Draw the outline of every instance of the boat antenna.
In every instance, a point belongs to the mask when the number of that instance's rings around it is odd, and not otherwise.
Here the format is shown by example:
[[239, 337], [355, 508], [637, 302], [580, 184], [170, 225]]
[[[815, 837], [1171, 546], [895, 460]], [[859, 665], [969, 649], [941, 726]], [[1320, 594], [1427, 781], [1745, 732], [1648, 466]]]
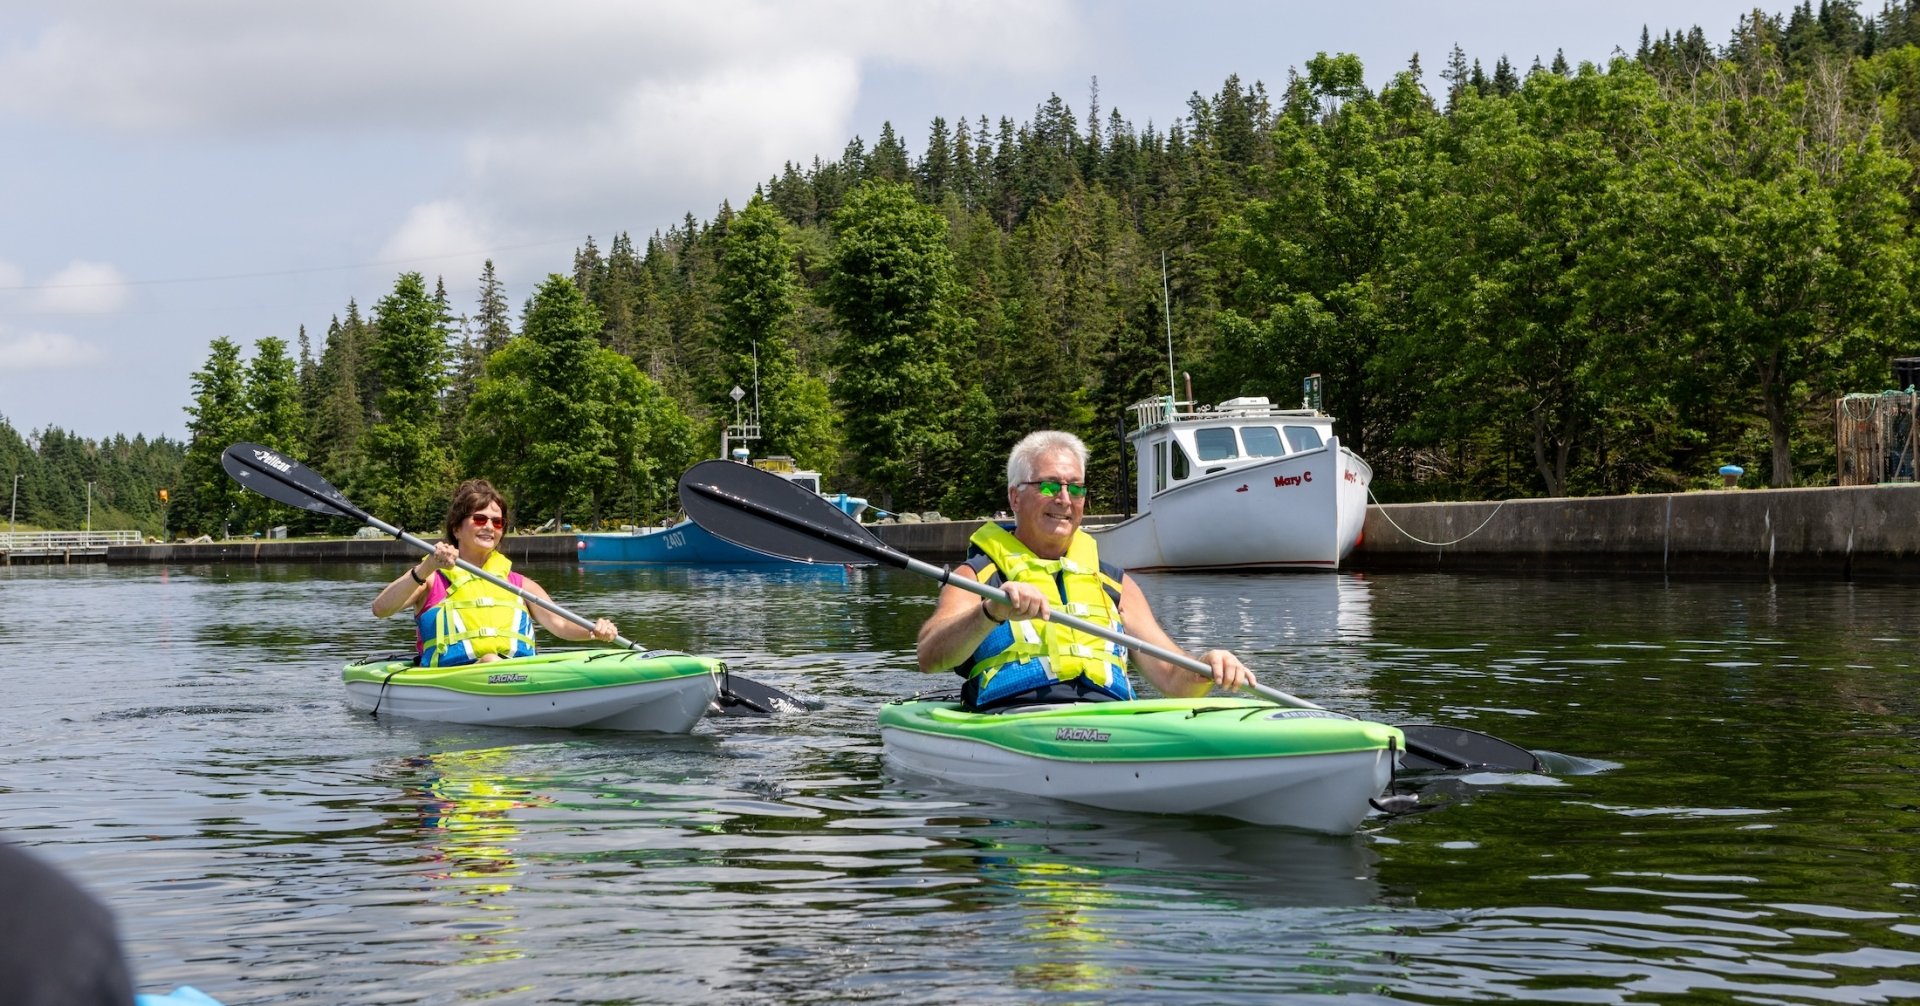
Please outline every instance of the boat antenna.
[[[1174, 355], [1171, 328], [1170, 303], [1170, 290], [1165, 249], [1162, 253], [1163, 294], [1163, 320], [1165, 324], [1169, 375], [1169, 399], [1177, 399], [1177, 390], [1175, 385]], [[1177, 400], [1173, 410], [1177, 412]]]
[[753, 408], [754, 424], [757, 433], [761, 421], [760, 412], [760, 390], [758, 382], [758, 368], [757, 339], [750, 342], [753, 359], [753, 383], [755, 404]]

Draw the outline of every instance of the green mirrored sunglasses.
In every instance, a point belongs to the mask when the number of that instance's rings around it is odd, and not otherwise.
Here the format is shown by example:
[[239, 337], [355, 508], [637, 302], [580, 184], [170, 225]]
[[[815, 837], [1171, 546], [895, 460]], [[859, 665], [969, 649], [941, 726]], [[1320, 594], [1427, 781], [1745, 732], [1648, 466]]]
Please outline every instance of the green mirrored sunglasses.
[[1039, 480], [1019, 483], [1024, 486], [1037, 486], [1042, 496], [1053, 497], [1059, 495], [1063, 488], [1072, 499], [1079, 500], [1085, 498], [1088, 488], [1085, 484], [1073, 483], [1067, 483], [1057, 480]]

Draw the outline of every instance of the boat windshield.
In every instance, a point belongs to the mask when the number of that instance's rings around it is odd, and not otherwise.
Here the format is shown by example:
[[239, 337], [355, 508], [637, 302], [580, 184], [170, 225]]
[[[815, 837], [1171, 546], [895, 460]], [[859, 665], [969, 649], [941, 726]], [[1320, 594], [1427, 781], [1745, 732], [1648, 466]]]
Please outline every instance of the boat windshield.
[[1287, 426], [1286, 431], [1288, 438], [1296, 449], [1302, 451], [1315, 449], [1324, 446], [1324, 442], [1318, 430], [1310, 426]]
[[1199, 460], [1202, 464], [1213, 461], [1232, 459], [1239, 456], [1237, 442], [1232, 428], [1207, 428], [1195, 430], [1195, 444]]
[[1287, 453], [1278, 429], [1270, 426], [1249, 426], [1241, 429], [1241, 436], [1246, 454], [1251, 457], [1278, 457]]
[[794, 476], [787, 479], [792, 483], [810, 492], [819, 493], [819, 488], [818, 478], [809, 476]]

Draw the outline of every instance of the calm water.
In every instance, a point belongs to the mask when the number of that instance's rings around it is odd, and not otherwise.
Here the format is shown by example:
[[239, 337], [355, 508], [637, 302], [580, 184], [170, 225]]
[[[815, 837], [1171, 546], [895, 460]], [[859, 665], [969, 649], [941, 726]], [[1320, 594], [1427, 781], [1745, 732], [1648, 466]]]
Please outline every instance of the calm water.
[[1143, 577], [1163, 622], [1184, 643], [1233, 645], [1272, 683], [1348, 712], [1474, 726], [1600, 771], [1427, 782], [1423, 797], [1439, 808], [1334, 840], [1218, 821], [1135, 817], [887, 777], [873, 720], [882, 702], [937, 682], [912, 671], [911, 640], [934, 592], [908, 574], [533, 568], [542, 583], [579, 612], [611, 615], [633, 639], [725, 657], [740, 672], [824, 703], [817, 711], [773, 720], [710, 720], [683, 737], [496, 730], [369, 719], [346, 709], [336, 671], [345, 658], [407, 644], [405, 620], [372, 621], [366, 604], [391, 569], [352, 565], [15, 568], [0, 570], [0, 833], [59, 863], [116, 909], [139, 990], [194, 984], [230, 1003], [1226, 1002], [1263, 1000], [1848, 1003], [1920, 999], [1920, 636], [1909, 585], [1403, 576]]

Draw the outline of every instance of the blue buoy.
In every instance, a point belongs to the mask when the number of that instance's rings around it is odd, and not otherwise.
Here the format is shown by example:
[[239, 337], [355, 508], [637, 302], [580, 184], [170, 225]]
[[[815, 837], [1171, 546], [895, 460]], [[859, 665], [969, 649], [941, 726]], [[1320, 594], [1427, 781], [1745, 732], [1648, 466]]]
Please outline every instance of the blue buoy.
[[1726, 464], [1719, 469], [1719, 473], [1722, 477], [1724, 486], [1728, 488], [1737, 488], [1739, 478], [1744, 474], [1744, 470], [1740, 465]]

